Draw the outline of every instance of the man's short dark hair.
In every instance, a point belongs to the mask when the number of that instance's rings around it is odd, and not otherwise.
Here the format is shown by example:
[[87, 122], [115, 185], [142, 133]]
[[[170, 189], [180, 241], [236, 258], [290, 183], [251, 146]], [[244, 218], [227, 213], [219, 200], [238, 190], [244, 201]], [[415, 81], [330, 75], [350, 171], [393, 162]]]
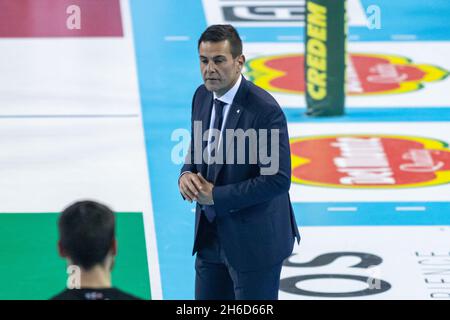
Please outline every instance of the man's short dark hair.
[[228, 40], [230, 44], [232, 57], [235, 58], [238, 56], [242, 55], [242, 42], [240, 37], [237, 31], [233, 26], [228, 24], [226, 25], [221, 25], [211, 25], [203, 32], [198, 41], [198, 49], [200, 46], [201, 42], [220, 42], [226, 40]]
[[88, 270], [97, 264], [104, 262], [107, 255], [112, 246], [113, 241], [115, 237], [115, 219], [113, 211], [105, 205], [92, 201], [81, 201], [73, 204], [63, 210], [58, 223], [61, 247], [74, 264], [82, 267], [83, 269]]

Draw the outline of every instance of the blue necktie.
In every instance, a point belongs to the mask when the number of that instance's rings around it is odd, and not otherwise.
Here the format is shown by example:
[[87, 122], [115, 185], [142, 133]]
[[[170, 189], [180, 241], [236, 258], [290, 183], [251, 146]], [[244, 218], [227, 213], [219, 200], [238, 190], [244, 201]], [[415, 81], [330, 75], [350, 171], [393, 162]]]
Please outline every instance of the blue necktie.
[[[213, 126], [213, 129], [221, 130], [223, 119], [223, 109], [226, 103], [215, 98], [214, 102], [215, 114], [215, 118]], [[216, 164], [212, 163], [207, 166], [207, 175], [206, 179], [210, 182], [214, 184], [216, 168]], [[204, 209], [205, 216], [207, 217], [208, 221], [212, 222], [215, 218], [216, 215], [213, 207], [211, 206], [205, 206]], [[212, 151], [210, 156], [215, 156], [216, 147]], [[218, 143], [216, 145], [218, 148]]]

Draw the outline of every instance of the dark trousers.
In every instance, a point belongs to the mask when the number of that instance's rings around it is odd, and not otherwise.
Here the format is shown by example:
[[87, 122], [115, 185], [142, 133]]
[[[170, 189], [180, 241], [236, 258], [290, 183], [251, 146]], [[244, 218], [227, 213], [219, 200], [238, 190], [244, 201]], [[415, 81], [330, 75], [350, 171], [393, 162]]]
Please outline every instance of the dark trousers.
[[205, 218], [202, 222], [201, 246], [197, 254], [195, 265], [196, 274], [195, 283], [195, 296], [196, 300], [278, 300], [278, 295], [282, 263], [270, 267], [266, 269], [246, 272], [239, 272], [228, 263], [225, 253], [218, 239], [215, 222], [211, 223], [207, 222]]

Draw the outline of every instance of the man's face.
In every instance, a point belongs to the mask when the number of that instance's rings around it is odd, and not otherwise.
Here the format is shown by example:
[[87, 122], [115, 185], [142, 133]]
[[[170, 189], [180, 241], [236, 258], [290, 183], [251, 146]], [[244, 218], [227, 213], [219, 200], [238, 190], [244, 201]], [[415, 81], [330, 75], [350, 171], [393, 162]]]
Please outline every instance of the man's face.
[[237, 81], [241, 73], [241, 71], [245, 62], [245, 57], [241, 55], [233, 59], [231, 52], [230, 42], [227, 40], [219, 42], [201, 42], [199, 48], [200, 64], [202, 76], [207, 89], [216, 93], [219, 97], [226, 93]]

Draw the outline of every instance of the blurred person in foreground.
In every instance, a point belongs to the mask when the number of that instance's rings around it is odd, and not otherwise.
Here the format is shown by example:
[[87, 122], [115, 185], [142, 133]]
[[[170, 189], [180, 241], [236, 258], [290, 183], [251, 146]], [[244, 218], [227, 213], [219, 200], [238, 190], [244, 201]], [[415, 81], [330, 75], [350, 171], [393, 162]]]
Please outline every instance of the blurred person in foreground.
[[138, 298], [112, 287], [111, 274], [117, 253], [117, 242], [115, 236], [115, 217], [113, 211], [106, 206], [94, 201], [81, 201], [75, 203], [63, 210], [58, 222], [59, 235], [58, 248], [60, 256], [66, 259], [69, 266], [68, 270], [72, 270], [73, 283], [69, 283], [72, 288], [68, 288], [50, 299], [53, 300], [138, 300]]

